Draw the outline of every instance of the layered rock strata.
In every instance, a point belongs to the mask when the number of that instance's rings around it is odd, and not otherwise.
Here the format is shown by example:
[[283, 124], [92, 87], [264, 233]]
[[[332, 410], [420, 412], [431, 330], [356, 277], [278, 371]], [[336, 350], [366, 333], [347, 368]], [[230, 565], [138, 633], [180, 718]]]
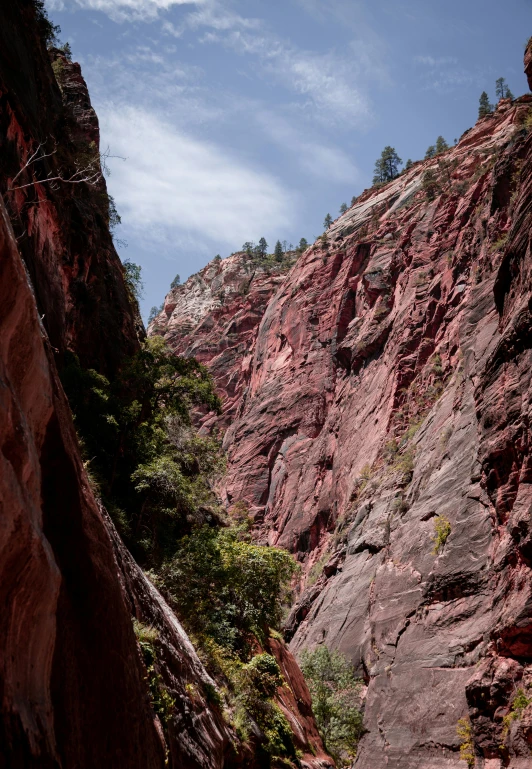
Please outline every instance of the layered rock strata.
[[[218, 703], [220, 696], [175, 615], [130, 556], [93, 491], [83, 464], [71, 412], [57, 374], [65, 351], [76, 352], [81, 363], [111, 377], [126, 358], [139, 349], [142, 331], [109, 230], [109, 201], [104, 183], [71, 185], [64, 181], [79, 169], [98, 166], [98, 125], [79, 67], [57, 50], [49, 54], [38, 32], [33, 1], [16, 0], [0, 10], [0, 412], [0, 606], [0, 765], [1, 769], [119, 767], [123, 769], [225, 769], [257, 766], [255, 754], [240, 742]], [[278, 692], [278, 700], [294, 728], [295, 740], [309, 769], [329, 767], [311, 712], [309, 692], [286, 645], [279, 643], [274, 651], [290, 682]], [[149, 631], [156, 656], [147, 667], [134, 631], [134, 619]], [[156, 699], [165, 697], [166, 709], [157, 707]]]
[[[433, 769], [464, 766], [461, 756], [474, 752], [478, 767], [525, 766], [528, 759], [532, 706], [517, 714], [513, 703], [520, 687], [530, 697], [532, 578], [529, 548], [532, 500], [530, 496], [531, 268], [532, 96], [503, 101], [442, 155], [415, 165], [385, 186], [365, 192], [300, 259], [271, 295], [259, 324], [242, 337], [243, 350], [219, 367], [216, 355], [203, 357], [220, 383], [239, 379], [238, 398], [227, 397], [232, 421], [224, 436], [230, 464], [222, 490], [229, 505], [245, 501], [254, 517], [258, 539], [290, 549], [302, 564], [306, 575], [288, 626], [293, 651], [324, 643], [349, 655], [368, 684], [364, 735], [355, 766]], [[199, 306], [189, 333], [178, 340], [180, 352], [203, 346], [201, 329], [213, 328], [212, 347], [239, 349], [238, 326], [230, 337], [231, 316], [217, 327], [215, 311]], [[178, 295], [173, 294], [171, 318], [183, 315]]]

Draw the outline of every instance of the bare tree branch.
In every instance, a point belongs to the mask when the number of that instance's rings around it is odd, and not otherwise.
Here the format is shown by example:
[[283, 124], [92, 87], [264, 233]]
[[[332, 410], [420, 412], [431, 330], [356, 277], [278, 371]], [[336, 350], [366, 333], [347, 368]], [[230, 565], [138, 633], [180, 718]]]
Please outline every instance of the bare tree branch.
[[13, 186], [23, 172], [39, 161], [51, 157], [57, 153], [57, 144], [52, 152], [47, 153], [41, 151], [45, 143], [41, 142], [12, 180], [6, 192], [12, 192], [41, 184], [50, 184], [51, 189], [55, 190], [59, 189], [59, 183], [72, 184], [80, 184], [85, 183], [91, 186], [96, 186], [101, 180], [104, 173], [110, 173], [106, 161], [111, 158], [127, 159], [120, 156], [111, 155], [109, 147], [102, 153], [96, 152], [93, 159], [82, 166], [75, 162], [77, 170], [69, 176], [65, 176], [60, 168], [54, 177], [51, 170], [45, 179], [37, 179], [25, 184]]

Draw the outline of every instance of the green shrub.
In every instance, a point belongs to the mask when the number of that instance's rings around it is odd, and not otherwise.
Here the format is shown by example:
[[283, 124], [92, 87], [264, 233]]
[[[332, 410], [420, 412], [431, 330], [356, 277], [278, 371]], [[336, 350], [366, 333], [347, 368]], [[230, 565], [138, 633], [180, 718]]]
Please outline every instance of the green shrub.
[[134, 620], [133, 624], [136, 637], [143, 657], [147, 672], [147, 680], [150, 697], [150, 702], [154, 711], [159, 717], [165, 727], [174, 710], [175, 706], [175, 702], [162, 682], [162, 678], [155, 668], [157, 657], [156, 650], [154, 644], [158, 638], [158, 631], [151, 626], [148, 626], [138, 620]]
[[101, 490], [101, 497], [111, 513], [120, 511], [115, 521], [130, 548], [143, 565], [152, 566], [174, 553], [177, 538], [190, 529], [191, 521], [197, 520], [200, 508], [215, 501], [211, 488], [213, 480], [223, 471], [225, 465], [217, 439], [199, 436], [190, 426], [189, 410], [194, 405], [218, 411], [220, 402], [214, 392], [210, 375], [196, 360], [175, 357], [158, 336], [146, 341], [141, 350], [125, 363], [122, 371], [113, 382], [92, 369], [82, 369], [76, 356], [70, 353], [66, 356], [61, 378], [75, 417], [75, 423], [83, 444], [84, 456], [90, 460], [91, 473]]
[[143, 295], [144, 285], [142, 279], [142, 270], [141, 266], [126, 259], [123, 263], [124, 277], [125, 283], [132, 300], [139, 302]]
[[217, 529], [204, 526], [193, 531], [178, 542], [175, 556], [163, 566], [160, 572], [161, 583], [170, 594], [179, 615], [187, 628], [197, 637], [208, 637], [221, 647], [235, 651], [245, 658], [252, 647], [254, 637], [266, 639], [269, 627], [278, 627], [282, 614], [283, 606], [288, 596], [288, 584], [298, 565], [289, 553], [278, 548], [260, 546], [252, 543], [245, 527]]
[[433, 540], [434, 546], [432, 551], [435, 556], [442, 551], [451, 532], [451, 525], [448, 519], [443, 516], [439, 515], [433, 519], [434, 523], [434, 535]]
[[518, 688], [512, 701], [510, 711], [503, 719], [502, 737], [504, 742], [506, 740], [509, 730], [513, 721], [520, 719], [525, 708], [532, 703], [532, 696], [527, 696], [523, 688]]
[[301, 654], [300, 665], [310, 690], [314, 715], [326, 748], [335, 760], [338, 766], [349, 766], [356, 754], [358, 743], [363, 733], [363, 720], [359, 705], [362, 682], [356, 678], [352, 665], [339, 651], [332, 652], [325, 646], [321, 646], [313, 651], [305, 651]]
[[457, 734], [461, 741], [460, 748], [460, 759], [466, 762], [468, 767], [473, 767], [475, 763], [475, 757], [471, 723], [468, 718], [461, 718], [458, 722], [456, 730]]

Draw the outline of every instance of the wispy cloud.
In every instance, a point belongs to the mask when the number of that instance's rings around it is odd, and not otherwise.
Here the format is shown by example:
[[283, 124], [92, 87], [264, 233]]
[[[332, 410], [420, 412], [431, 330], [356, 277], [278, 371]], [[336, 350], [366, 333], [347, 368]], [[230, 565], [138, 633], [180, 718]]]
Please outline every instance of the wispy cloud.
[[161, 11], [167, 10], [173, 6], [184, 5], [201, 5], [208, 0], [67, 0], [48, 0], [48, 5], [51, 10], [90, 10], [103, 12], [116, 22], [131, 21], [143, 21], [155, 19]]
[[347, 183], [356, 184], [360, 177], [359, 172], [349, 156], [341, 149], [314, 138], [306, 136], [302, 131], [300, 126], [296, 126], [279, 115], [275, 115], [273, 119], [271, 113], [260, 111], [256, 114], [256, 120], [267, 137], [278, 145], [281, 149], [297, 162], [300, 168], [308, 175], [335, 183]]
[[371, 114], [370, 104], [366, 96], [356, 84], [357, 65], [355, 56], [340, 57], [333, 52], [323, 54], [299, 49], [272, 34], [252, 32], [245, 29], [226, 28], [222, 30], [214, 26], [214, 31], [207, 32], [201, 40], [205, 43], [220, 43], [239, 54], [255, 56], [260, 62], [263, 72], [271, 74], [289, 90], [305, 98], [302, 106], [313, 111], [314, 115], [324, 122], [330, 123], [345, 120], [355, 123], [368, 120]]
[[233, 246], [248, 239], [251, 233], [268, 232], [273, 228], [281, 231], [288, 226], [293, 215], [293, 201], [281, 185], [269, 174], [229, 155], [227, 150], [211, 142], [198, 140], [143, 109], [130, 107], [117, 109], [115, 103], [100, 106], [102, 135], [113, 149], [113, 153], [127, 157], [127, 162], [114, 161], [110, 185], [128, 230], [133, 231], [145, 242], [168, 247], [178, 238], [208, 240]]
[[482, 85], [483, 79], [482, 73], [461, 67], [459, 59], [453, 56], [445, 56], [435, 57], [431, 55], [416, 55], [413, 60], [416, 66], [422, 68], [421, 79], [423, 83], [422, 90], [433, 90], [440, 93], [447, 93], [473, 85]]

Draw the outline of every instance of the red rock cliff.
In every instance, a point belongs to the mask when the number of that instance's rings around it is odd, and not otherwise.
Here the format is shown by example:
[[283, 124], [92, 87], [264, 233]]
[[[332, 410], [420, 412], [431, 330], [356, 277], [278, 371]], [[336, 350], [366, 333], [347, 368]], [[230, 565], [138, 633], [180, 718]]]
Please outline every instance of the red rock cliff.
[[[98, 125], [79, 66], [55, 50], [50, 58], [38, 33], [32, 1], [17, 0], [0, 10], [0, 373], [0, 607], [0, 769], [115, 767], [121, 769], [225, 769], [257, 766], [250, 749], [243, 749], [219, 706], [212, 703], [213, 683], [171, 609], [132, 559], [87, 479], [70, 410], [57, 373], [66, 350], [76, 352], [83, 366], [111, 375], [138, 347], [143, 333], [124, 282], [123, 272], [109, 232], [109, 210], [105, 183], [72, 185], [43, 181], [56, 174], [66, 178], [93, 158], [99, 143]], [[286, 645], [274, 641], [273, 648], [288, 682], [277, 697], [293, 728], [296, 746], [308, 755], [302, 765], [310, 769], [330, 766], [314, 723], [308, 690]], [[156, 657], [153, 670], [146, 669], [134, 632], [133, 619], [153, 628]], [[173, 704], [163, 722], [154, 709], [152, 686], [163, 687]], [[50, 155], [27, 165], [35, 152]]]
[[[532, 96], [503, 101], [441, 157], [418, 163], [386, 186], [366, 192], [294, 266], [270, 297], [260, 322], [242, 328], [226, 313], [222, 330], [213, 306], [201, 306], [176, 350], [208, 349], [203, 358], [225, 391], [232, 421], [224, 437], [230, 463], [223, 491], [228, 502], [246, 501], [255, 517], [257, 537], [295, 552], [307, 575], [289, 624], [293, 651], [323, 643], [350, 655], [368, 684], [364, 735], [356, 765], [365, 769], [461, 767], [460, 742], [475, 753], [478, 767], [526, 766], [532, 739], [532, 705], [517, 718], [511, 704], [519, 687], [532, 695], [532, 511], [529, 407], [532, 365], [531, 342]], [[186, 316], [178, 292], [166, 298], [173, 318]], [[466, 717], [470, 738], [457, 737], [457, 723]], [[221, 356], [232, 328], [231, 356]], [[229, 393], [227, 382], [240, 383]]]

